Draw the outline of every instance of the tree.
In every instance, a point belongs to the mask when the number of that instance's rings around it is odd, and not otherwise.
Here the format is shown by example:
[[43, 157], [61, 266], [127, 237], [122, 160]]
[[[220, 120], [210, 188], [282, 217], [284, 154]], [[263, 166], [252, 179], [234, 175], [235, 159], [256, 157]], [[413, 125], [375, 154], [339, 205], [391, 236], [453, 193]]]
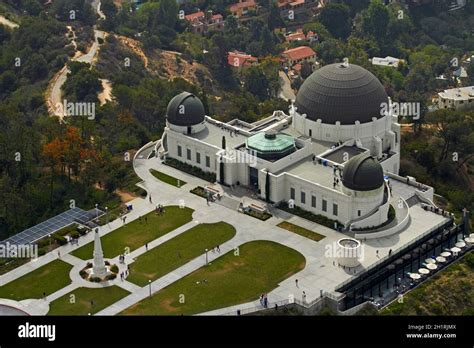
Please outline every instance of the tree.
[[178, 13], [178, 6], [176, 0], [161, 0], [158, 13], [158, 20], [160, 25], [164, 25], [168, 27], [173, 29], [176, 25]]
[[469, 85], [474, 85], [474, 60], [471, 59], [471, 61], [466, 70], [466, 71], [468, 75], [469, 81]]
[[351, 29], [351, 21], [349, 8], [344, 4], [328, 3], [321, 11], [319, 18], [320, 22], [325, 26], [334, 37], [342, 39], [346, 39], [350, 35]]
[[50, 185], [50, 208], [53, 208], [53, 194], [54, 190], [55, 168], [60, 164], [61, 164], [64, 158], [64, 143], [60, 140], [56, 138], [43, 146], [43, 155], [50, 167], [51, 172]]
[[363, 22], [362, 26], [364, 31], [368, 34], [376, 38], [377, 42], [382, 43], [386, 38], [387, 30], [390, 18], [389, 12], [386, 6], [377, 0], [370, 3], [368, 10], [365, 13], [363, 17]]
[[244, 85], [247, 90], [251, 93], [263, 100], [264, 99], [268, 98], [269, 94], [269, 85], [268, 80], [265, 75], [261, 67], [257, 66], [252, 66], [244, 70]]

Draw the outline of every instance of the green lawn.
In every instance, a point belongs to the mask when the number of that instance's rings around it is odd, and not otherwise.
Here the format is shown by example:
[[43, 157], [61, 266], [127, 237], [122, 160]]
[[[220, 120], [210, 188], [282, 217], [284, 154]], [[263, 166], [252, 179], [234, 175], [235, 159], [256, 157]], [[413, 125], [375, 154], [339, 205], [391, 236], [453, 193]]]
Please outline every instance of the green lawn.
[[186, 182], [182, 180], [178, 179], [166, 174], [156, 170], [152, 169], [150, 171], [153, 176], [159, 180], [176, 187], [180, 187], [186, 184]]
[[60, 260], [55, 260], [5, 285], [0, 287], [0, 298], [6, 298], [15, 300], [34, 299], [38, 299], [43, 297], [43, 292], [49, 295], [66, 286], [71, 283], [69, 273], [73, 266]]
[[391, 315], [464, 315], [470, 316], [474, 315], [474, 253], [471, 252], [455, 263], [438, 273], [416, 288], [403, 296], [403, 304], [396, 301], [392, 303], [386, 308], [381, 311], [380, 314]]
[[[111, 258], [125, 252], [126, 248], [129, 248], [130, 252], [163, 235], [191, 221], [192, 217], [193, 209], [187, 207], [181, 208], [178, 206], [166, 206], [164, 215], [157, 215], [154, 211], [146, 215], [147, 219], [147, 224], [143, 216], [141, 222], [137, 219], [121, 227], [114, 231], [109, 233], [101, 238], [102, 246], [105, 257]], [[72, 254], [84, 260], [92, 259], [93, 250], [93, 242], [91, 242], [73, 252]]]
[[155, 280], [195, 258], [203, 254], [205, 249], [210, 249], [222, 244], [235, 236], [236, 232], [235, 228], [231, 225], [224, 222], [209, 224], [200, 224], [162, 244], [139, 256], [135, 262], [130, 265], [130, 276], [126, 279], [141, 286], [148, 284], [148, 279]]
[[297, 225], [290, 223], [286, 221], [284, 221], [276, 225], [279, 227], [285, 229], [289, 231], [317, 242], [321, 240], [326, 237], [325, 236], [307, 229]]
[[[94, 314], [111, 305], [121, 299], [130, 294], [129, 292], [117, 286], [110, 286], [112, 287], [98, 288], [78, 288], [50, 303], [50, 310], [47, 315], [88, 315], [88, 313]], [[71, 301], [71, 295], [74, 295], [74, 301]]]
[[[204, 266], [185, 277], [125, 310], [120, 314], [129, 315], [177, 315], [184, 314], [188, 315], [207, 311], [247, 302], [257, 299], [261, 293], [269, 292], [278, 286], [278, 283], [304, 268], [306, 262], [304, 256], [292, 249], [278, 243], [267, 241], [253, 241], [240, 245], [237, 256], [235, 250], [227, 253], [208, 266]], [[184, 304], [182, 298], [180, 294], [184, 295]]]

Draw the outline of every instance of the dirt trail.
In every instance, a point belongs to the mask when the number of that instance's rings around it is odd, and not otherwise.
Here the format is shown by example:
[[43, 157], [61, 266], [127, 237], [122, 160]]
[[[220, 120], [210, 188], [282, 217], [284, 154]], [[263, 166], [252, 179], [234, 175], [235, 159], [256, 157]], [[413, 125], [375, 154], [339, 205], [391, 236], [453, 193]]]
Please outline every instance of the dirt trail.
[[123, 44], [130, 49], [138, 56], [141, 58], [145, 66], [145, 68], [148, 68], [149, 63], [148, 58], [144, 52], [141, 47], [141, 43], [139, 41], [124, 36], [118, 35], [116, 33], [115, 37]]
[[103, 89], [101, 93], [99, 93], [98, 98], [101, 106], [105, 104], [108, 101], [112, 101], [112, 96], [111, 92], [112, 90], [112, 86], [111, 81], [110, 81], [106, 79], [100, 79], [102, 86]]
[[2, 15], [0, 15], [0, 24], [4, 25], [12, 29], [18, 28], [19, 26], [18, 24], [8, 19]]

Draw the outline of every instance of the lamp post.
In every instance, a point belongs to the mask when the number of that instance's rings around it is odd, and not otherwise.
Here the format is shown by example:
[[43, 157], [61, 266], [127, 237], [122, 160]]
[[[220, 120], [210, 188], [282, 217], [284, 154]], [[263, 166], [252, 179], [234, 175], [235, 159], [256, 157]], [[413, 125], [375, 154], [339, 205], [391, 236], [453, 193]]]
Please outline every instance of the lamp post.
[[98, 220], [98, 205], [96, 202], [95, 206], [96, 212], [96, 220]]
[[106, 224], [108, 224], [108, 208], [106, 205], [105, 209], [106, 217]]
[[149, 295], [151, 298], [152, 293], [151, 288], [151, 280], [148, 280], [149, 284]]
[[206, 247], [205, 251], [206, 259], [206, 265], [208, 265], [208, 250]]
[[51, 234], [48, 234], [49, 242], [49, 248], [51, 251]]

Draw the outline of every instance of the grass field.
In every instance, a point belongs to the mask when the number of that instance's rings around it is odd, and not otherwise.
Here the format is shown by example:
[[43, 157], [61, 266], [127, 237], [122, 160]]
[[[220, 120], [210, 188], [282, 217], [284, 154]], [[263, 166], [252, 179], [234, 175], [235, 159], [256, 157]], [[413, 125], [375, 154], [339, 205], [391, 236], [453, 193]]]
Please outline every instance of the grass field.
[[138, 257], [135, 262], [130, 265], [130, 276], [126, 279], [141, 286], [148, 284], [148, 279], [155, 280], [175, 269], [185, 264], [195, 258], [205, 253], [205, 249], [210, 249], [222, 244], [235, 236], [236, 232], [234, 227], [224, 222], [209, 224], [200, 224], [162, 244], [152, 249]]
[[32, 299], [39, 299], [43, 297], [43, 292], [49, 295], [66, 286], [71, 283], [69, 273], [73, 266], [60, 260], [55, 260], [5, 285], [0, 287], [0, 298], [6, 298], [15, 300]]
[[150, 171], [153, 176], [159, 180], [168, 184], [172, 185], [176, 187], [180, 187], [186, 184], [186, 182], [182, 180], [178, 179], [166, 174], [156, 170], [152, 169]]
[[[164, 215], [158, 215], [154, 212], [147, 214], [147, 224], [143, 216], [141, 221], [135, 220], [114, 231], [109, 233], [101, 238], [102, 246], [105, 257], [111, 258], [125, 252], [128, 247], [130, 252], [163, 235], [191, 221], [193, 210], [187, 207], [181, 208], [178, 206], [166, 206]], [[85, 260], [91, 259], [93, 251], [93, 244], [92, 242], [72, 252], [73, 255]]]
[[[100, 288], [78, 288], [50, 303], [50, 310], [47, 315], [88, 315], [88, 313], [94, 314], [111, 305], [131, 293], [117, 286], [110, 286], [112, 287]], [[71, 303], [72, 294], [75, 302]]]
[[178, 315], [182, 314], [189, 315], [247, 302], [257, 299], [261, 293], [269, 292], [278, 286], [278, 283], [304, 268], [306, 262], [304, 256], [296, 251], [278, 243], [267, 241], [253, 241], [241, 245], [237, 251], [228, 252], [208, 266], [204, 266], [185, 277], [125, 310], [120, 314], [127, 315]]
[[380, 312], [380, 314], [391, 315], [474, 315], [474, 253], [471, 252], [462, 259], [434, 276], [418, 287], [407, 294], [403, 298], [403, 303], [394, 302]]
[[285, 229], [289, 231], [317, 242], [321, 240], [326, 237], [325, 236], [307, 229], [297, 225], [290, 223], [286, 221], [284, 221], [276, 225], [279, 227]]

